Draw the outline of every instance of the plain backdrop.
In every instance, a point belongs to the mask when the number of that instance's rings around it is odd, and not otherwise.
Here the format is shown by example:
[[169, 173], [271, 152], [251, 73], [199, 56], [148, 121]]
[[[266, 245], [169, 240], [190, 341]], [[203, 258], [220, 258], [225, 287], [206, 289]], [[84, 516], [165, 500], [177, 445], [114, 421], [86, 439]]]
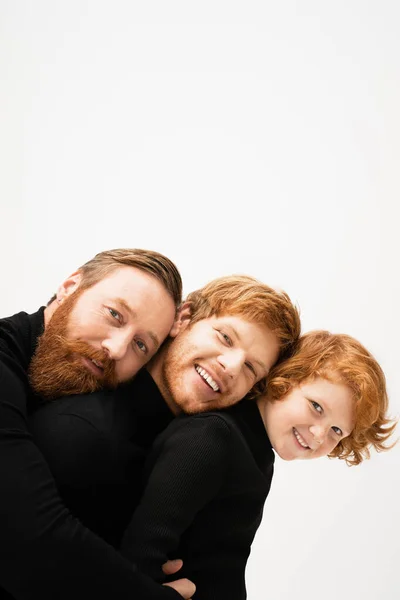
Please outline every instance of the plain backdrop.
[[[356, 336], [374, 353], [386, 373], [393, 416], [400, 413], [399, 336], [399, 285], [400, 34], [400, 6], [395, 0], [211, 1], [0, 0], [0, 82], [1, 316], [38, 309], [68, 274], [100, 250], [125, 246], [151, 248], [167, 254], [180, 268], [187, 292], [222, 274], [247, 273], [286, 290], [300, 307], [304, 331], [319, 327]], [[400, 515], [400, 444], [389, 453], [376, 455], [359, 467], [348, 468], [344, 462], [327, 460], [287, 463], [277, 460], [276, 473], [247, 569], [248, 600], [399, 599]]]

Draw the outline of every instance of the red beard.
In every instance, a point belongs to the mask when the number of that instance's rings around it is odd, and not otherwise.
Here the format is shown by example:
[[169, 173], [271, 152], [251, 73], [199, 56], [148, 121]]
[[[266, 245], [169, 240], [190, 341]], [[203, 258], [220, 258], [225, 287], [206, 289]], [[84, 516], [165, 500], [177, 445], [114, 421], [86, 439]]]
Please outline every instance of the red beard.
[[[68, 395], [90, 393], [105, 388], [115, 388], [118, 382], [115, 372], [115, 363], [101, 350], [96, 350], [87, 343], [81, 340], [69, 340], [67, 336], [68, 325], [71, 312], [82, 291], [77, 291], [66, 299], [56, 310], [52, 316], [44, 332], [40, 338], [29, 368], [29, 377], [32, 388], [39, 396], [49, 400]], [[98, 377], [85, 366], [82, 357], [102, 363], [102, 374]]]

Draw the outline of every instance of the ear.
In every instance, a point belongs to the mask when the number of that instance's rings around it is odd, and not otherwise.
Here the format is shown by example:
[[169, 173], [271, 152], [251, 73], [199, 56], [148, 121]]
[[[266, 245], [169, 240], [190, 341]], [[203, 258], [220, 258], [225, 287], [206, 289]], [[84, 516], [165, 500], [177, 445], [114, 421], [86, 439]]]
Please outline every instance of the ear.
[[175, 321], [169, 334], [169, 337], [175, 337], [186, 328], [189, 324], [191, 320], [191, 306], [190, 302], [186, 302], [181, 305], [178, 311]]
[[74, 292], [75, 292], [78, 287], [80, 283], [82, 278], [82, 274], [78, 271], [76, 271], [67, 278], [61, 285], [57, 291], [57, 301], [59, 304], [63, 302], [63, 300], [69, 296]]

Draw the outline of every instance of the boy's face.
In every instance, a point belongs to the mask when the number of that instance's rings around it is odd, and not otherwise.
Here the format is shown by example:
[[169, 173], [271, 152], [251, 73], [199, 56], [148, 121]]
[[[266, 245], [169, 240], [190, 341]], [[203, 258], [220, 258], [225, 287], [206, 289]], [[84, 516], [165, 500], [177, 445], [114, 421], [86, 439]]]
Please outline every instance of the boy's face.
[[354, 426], [354, 403], [351, 390], [347, 385], [340, 383], [334, 383], [324, 378], [316, 378], [292, 389], [282, 400], [271, 402], [263, 398], [259, 402], [260, 409], [269, 438], [274, 449], [283, 460], [307, 459], [318, 458], [327, 455], [335, 448], [339, 441], [350, 434]]
[[163, 362], [160, 386], [169, 403], [175, 408], [175, 412], [195, 413], [233, 405], [245, 396], [258, 381], [265, 377], [278, 358], [279, 344], [277, 337], [264, 325], [249, 322], [238, 316], [215, 316], [195, 322], [192, 326], [188, 321], [186, 326], [169, 345]]

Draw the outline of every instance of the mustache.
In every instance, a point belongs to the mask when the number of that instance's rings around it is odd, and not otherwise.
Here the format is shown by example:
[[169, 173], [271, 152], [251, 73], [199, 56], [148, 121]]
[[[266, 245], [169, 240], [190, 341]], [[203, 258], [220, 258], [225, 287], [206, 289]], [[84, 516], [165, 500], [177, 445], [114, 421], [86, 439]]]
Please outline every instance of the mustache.
[[[102, 350], [94, 348], [82, 340], [69, 340], [63, 335], [58, 333], [51, 336], [44, 344], [39, 341], [39, 345], [30, 365], [29, 377], [32, 388], [42, 399], [51, 400], [64, 396], [91, 393], [103, 389], [115, 389], [117, 385], [116, 367], [115, 362]], [[102, 373], [98, 375], [93, 374], [82, 362], [82, 358], [93, 360], [102, 365]]]
[[69, 340], [60, 334], [56, 336], [58, 342], [65, 350], [67, 356], [79, 355], [80, 356], [100, 363], [105, 373], [115, 372], [115, 361], [109, 357], [105, 351], [99, 349], [97, 350], [88, 344], [88, 343], [81, 340]]

